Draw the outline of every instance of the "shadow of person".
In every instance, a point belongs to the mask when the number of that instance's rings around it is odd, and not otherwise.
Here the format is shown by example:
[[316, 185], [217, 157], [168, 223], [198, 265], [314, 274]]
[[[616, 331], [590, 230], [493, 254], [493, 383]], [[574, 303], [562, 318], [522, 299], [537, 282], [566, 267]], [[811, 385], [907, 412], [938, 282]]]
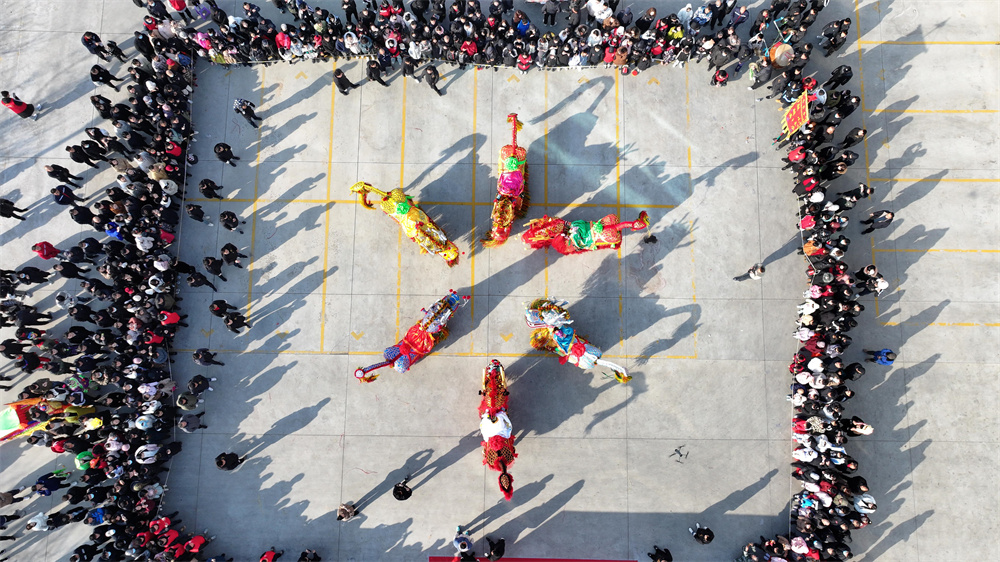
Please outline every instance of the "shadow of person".
[[481, 442], [480, 434], [478, 430], [459, 438], [459, 442], [451, 449], [433, 461], [420, 467], [411, 473], [412, 481], [410, 488], [415, 491], [432, 478], [461, 459], [479, 446]]
[[275, 443], [284, 437], [295, 433], [305, 427], [316, 418], [321, 409], [331, 402], [329, 396], [312, 406], [304, 407], [289, 414], [283, 418], [273, 423], [270, 429], [259, 437], [252, 438], [245, 442], [241, 442], [240, 445], [249, 444], [249, 447], [244, 454], [252, 461], [253, 457], [264, 451], [267, 447]]
[[[393, 488], [395, 484], [402, 481], [408, 475], [412, 477], [425, 467], [428, 461], [434, 453], [434, 449], [425, 449], [414, 454], [408, 459], [407, 459], [402, 467], [388, 473], [384, 480], [372, 488], [354, 503], [355, 508], [360, 512], [362, 508], [370, 503], [377, 497]], [[411, 490], [417, 487], [411, 485]]]
[[501, 499], [497, 500], [494, 505], [485, 511], [470, 522], [462, 527], [470, 536], [486, 528], [492, 522], [524, 505], [528, 505], [545, 487], [554, 477], [552, 473], [537, 481], [522, 485], [516, 487], [512, 500], [508, 501]]
[[577, 99], [585, 92], [592, 88], [601, 87], [602, 91], [597, 96], [594, 102], [593, 106], [597, 105], [614, 90], [614, 86], [615, 78], [608, 76], [592, 79], [577, 87], [576, 90], [561, 99], [547, 111], [536, 116], [527, 123], [534, 125], [542, 122], [559, 113], [564, 108]]
[[[574, 497], [583, 489], [586, 480], [580, 479], [546, 502], [519, 515], [515, 518], [505, 523], [492, 534], [503, 537], [509, 542], [515, 542], [520, 534], [527, 530], [536, 529], [556, 514]], [[517, 493], [515, 490], [515, 498]]]
[[[619, 384], [611, 377], [599, 387], [591, 386], [596, 374], [591, 371], [584, 371], [572, 365], [558, 363], [558, 359], [554, 354], [550, 356], [521, 356], [513, 363], [505, 367], [508, 374], [517, 373], [516, 377], [508, 376], [508, 387], [512, 404], [518, 415], [512, 420], [519, 440], [528, 435], [543, 435], [554, 430], [575, 416], [583, 414], [587, 406], [591, 405], [601, 393]], [[588, 432], [602, 420], [594, 419], [587, 428]], [[606, 418], [614, 412], [598, 413]]]

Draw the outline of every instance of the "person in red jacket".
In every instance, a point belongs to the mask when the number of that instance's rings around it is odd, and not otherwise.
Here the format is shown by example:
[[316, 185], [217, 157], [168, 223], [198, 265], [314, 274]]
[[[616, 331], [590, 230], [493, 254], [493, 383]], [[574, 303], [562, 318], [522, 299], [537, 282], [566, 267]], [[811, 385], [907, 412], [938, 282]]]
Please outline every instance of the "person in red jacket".
[[35, 110], [41, 110], [41, 104], [36, 106], [31, 104], [26, 103], [21, 100], [13, 93], [4, 90], [0, 94], [0, 103], [22, 118], [31, 118], [37, 121], [38, 115]]
[[180, 14], [184, 20], [185, 23], [189, 23], [195, 19], [188, 8], [186, 4], [185, 0], [170, 0], [170, 3], [174, 10]]
[[532, 58], [530, 54], [526, 53], [521, 53], [518, 57], [517, 62], [517, 66], [522, 74], [526, 74], [531, 67], [532, 63]]
[[275, 551], [275, 548], [272, 546], [269, 550], [262, 554], [258, 562], [275, 562], [284, 554], [284, 550], [279, 551]]
[[45, 241], [34, 244], [31, 248], [40, 258], [47, 260], [57, 257], [62, 252], [50, 243]]
[[161, 325], [166, 326], [177, 324], [177, 325], [186, 327], [189, 325], [180, 321], [188, 317], [185, 315], [179, 315], [178, 313], [170, 311], [161, 311], [158, 316], [158, 319], [161, 323]]

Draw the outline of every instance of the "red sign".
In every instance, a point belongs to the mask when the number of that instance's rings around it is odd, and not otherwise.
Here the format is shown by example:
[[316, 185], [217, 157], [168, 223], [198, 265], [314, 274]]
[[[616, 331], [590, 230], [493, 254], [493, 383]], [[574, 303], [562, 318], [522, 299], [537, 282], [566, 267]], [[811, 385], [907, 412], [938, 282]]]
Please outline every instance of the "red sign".
[[[585, 560], [581, 558], [510, 558], [503, 556], [504, 562], [638, 562], [634, 560]], [[458, 560], [458, 556], [432, 556], [427, 559], [430, 562], [451, 562]], [[477, 558], [483, 562], [487, 562], [487, 558], [482, 556]]]
[[808, 94], [804, 92], [788, 109], [783, 118], [782, 130], [785, 134], [786, 139], [799, 129], [809, 121], [808, 98]]

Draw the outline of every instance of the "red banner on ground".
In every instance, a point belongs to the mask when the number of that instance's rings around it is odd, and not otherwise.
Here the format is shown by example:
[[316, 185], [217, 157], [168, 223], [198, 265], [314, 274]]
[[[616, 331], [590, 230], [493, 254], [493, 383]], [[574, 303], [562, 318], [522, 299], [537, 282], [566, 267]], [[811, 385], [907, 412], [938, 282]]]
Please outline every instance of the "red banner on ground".
[[[502, 558], [506, 562], [638, 562], [634, 560], [607, 560], [601, 559], [597, 560], [591, 559], [560, 559], [520, 558], [511, 558], [506, 556]], [[428, 562], [452, 562], [459, 559], [456, 557], [430, 556]], [[477, 557], [482, 562], [488, 562], [487, 557]]]

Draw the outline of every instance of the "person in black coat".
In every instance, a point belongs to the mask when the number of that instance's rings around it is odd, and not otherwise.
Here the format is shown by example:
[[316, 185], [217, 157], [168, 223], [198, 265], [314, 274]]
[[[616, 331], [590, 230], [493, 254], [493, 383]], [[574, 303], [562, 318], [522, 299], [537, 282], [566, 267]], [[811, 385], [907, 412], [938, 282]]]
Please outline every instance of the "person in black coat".
[[71, 185], [78, 188], [82, 186], [70, 180], [82, 180], [83, 178], [78, 176], [72, 175], [69, 170], [61, 166], [55, 164], [51, 164], [44, 167], [48, 176], [62, 183]]
[[218, 159], [224, 163], [229, 164], [236, 168], [234, 161], [240, 160], [240, 158], [235, 156], [232, 151], [232, 147], [225, 143], [217, 143], [214, 148], [214, 152]]
[[90, 72], [90, 76], [93, 83], [98, 84], [104, 84], [114, 88], [116, 92], [120, 92], [120, 86], [113, 83], [125, 80], [115, 76], [102, 66], [98, 65], [93, 65]]
[[434, 91], [441, 97], [443, 93], [437, 86], [437, 84], [440, 79], [440, 73], [434, 65], [428, 65], [424, 73], [426, 82], [430, 87]]
[[76, 203], [80, 201], [85, 201], [85, 199], [75, 195], [72, 189], [65, 185], [60, 185], [55, 188], [51, 189], [50, 192], [55, 202], [60, 205], [69, 205], [76, 206]]
[[367, 77], [369, 81], [377, 82], [386, 87], [389, 85], [382, 79], [381, 75], [382, 73], [381, 66], [377, 60], [370, 60], [367, 65]]
[[360, 87], [347, 78], [346, 74], [339, 68], [334, 71], [334, 83], [341, 94], [348, 95], [350, 90]]
[[840, 87], [848, 83], [853, 76], [852, 68], [848, 65], [841, 65], [833, 70], [829, 79], [823, 83], [822, 87], [828, 90]]

